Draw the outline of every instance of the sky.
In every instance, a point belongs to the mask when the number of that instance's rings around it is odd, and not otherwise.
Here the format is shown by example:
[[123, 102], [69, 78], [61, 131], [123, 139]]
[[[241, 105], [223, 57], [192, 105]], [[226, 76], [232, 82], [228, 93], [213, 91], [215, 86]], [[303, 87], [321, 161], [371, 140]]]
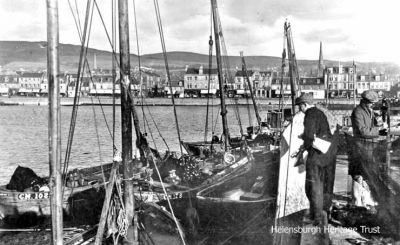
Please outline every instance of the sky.
[[[320, 42], [322, 42], [324, 59], [344, 61], [362, 61], [393, 62], [400, 65], [400, 29], [395, 25], [400, 23], [400, 1], [396, 0], [218, 0], [218, 8], [228, 55], [237, 55], [243, 50], [244, 55], [273, 56], [280, 57], [283, 49], [283, 26], [286, 19], [292, 26], [293, 41], [298, 59], [318, 60]], [[165, 42], [167, 51], [184, 51], [208, 54], [208, 42], [211, 24], [209, 0], [158, 0]], [[46, 41], [46, 0], [0, 0], [0, 40]], [[153, 0], [129, 0], [130, 49], [132, 53], [138, 54], [137, 39], [140, 54], [158, 53], [162, 51]], [[80, 45], [79, 37], [70, 6], [75, 10], [73, 15], [78, 16], [82, 26], [84, 18], [86, 5], [85, 0], [59, 0], [59, 30], [60, 42]], [[89, 47], [109, 51], [111, 48], [98, 11], [95, 8], [90, 36]], [[111, 34], [112, 5], [110, 0], [96, 0], [107, 30]], [[136, 15], [133, 7], [135, 2]]]

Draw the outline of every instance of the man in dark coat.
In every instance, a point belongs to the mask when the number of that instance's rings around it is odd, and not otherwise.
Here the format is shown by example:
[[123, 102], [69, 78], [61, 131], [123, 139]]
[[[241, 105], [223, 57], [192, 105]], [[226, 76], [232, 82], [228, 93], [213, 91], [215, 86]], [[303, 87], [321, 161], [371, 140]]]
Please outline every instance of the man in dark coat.
[[367, 90], [369, 91], [364, 91], [361, 95], [362, 98], [359, 105], [353, 110], [351, 117], [353, 131], [353, 135], [356, 137], [369, 138], [373, 138], [379, 136], [380, 127], [377, 126], [377, 121], [373, 112], [372, 108], [373, 104], [378, 101], [378, 95], [375, 91]]
[[[367, 159], [373, 163], [383, 161], [383, 159], [379, 160], [377, 159], [382, 154], [376, 154], [377, 147], [375, 143], [379, 141], [378, 136], [383, 133], [387, 126], [385, 123], [379, 126], [375, 115], [372, 109], [374, 103], [378, 102], [378, 94], [373, 91], [369, 90], [363, 92], [361, 95], [362, 98], [359, 105], [353, 110], [351, 117], [354, 140], [349, 148], [349, 167], [348, 174], [353, 178], [352, 187], [352, 196], [354, 204], [358, 206], [363, 206], [368, 208], [366, 203], [362, 202], [363, 198], [357, 190], [357, 186], [355, 182], [359, 182], [360, 185], [365, 186], [369, 186], [362, 180], [364, 179], [368, 180], [365, 170], [363, 166], [368, 166], [369, 164], [363, 161]], [[374, 166], [374, 164], [370, 165]]]
[[[308, 152], [308, 157], [306, 163], [306, 176], [305, 191], [310, 203], [310, 218], [313, 222], [313, 224], [318, 226], [327, 225], [325, 218], [327, 214], [330, 210], [333, 192], [336, 162], [336, 156], [338, 141], [338, 135], [337, 124], [328, 122], [327, 116], [329, 111], [318, 108], [313, 105], [313, 98], [311, 94], [304, 94], [296, 99], [296, 105], [298, 105], [300, 110], [305, 113], [304, 124], [304, 132], [302, 137], [304, 141], [304, 147]], [[315, 138], [319, 138], [331, 143], [326, 153], [323, 153], [319, 150], [315, 148], [315, 144], [313, 145]]]
[[[353, 132], [353, 136], [356, 138], [373, 140], [379, 136], [379, 128], [376, 124], [376, 119], [372, 109], [374, 103], [378, 102], [378, 94], [373, 91], [364, 91], [361, 95], [362, 98], [359, 105], [354, 109], [351, 115], [351, 119]], [[355, 182], [360, 176], [363, 176], [362, 170], [362, 166], [360, 160], [360, 156], [357, 155], [358, 151], [354, 146], [351, 146], [351, 149], [349, 153], [351, 160], [349, 163], [349, 168], [348, 172]], [[370, 144], [373, 148], [373, 145], [366, 141], [366, 142], [363, 141], [359, 144], [364, 144], [367, 148]], [[373, 149], [371, 148], [371, 155]], [[360, 141], [356, 141], [356, 143]]]

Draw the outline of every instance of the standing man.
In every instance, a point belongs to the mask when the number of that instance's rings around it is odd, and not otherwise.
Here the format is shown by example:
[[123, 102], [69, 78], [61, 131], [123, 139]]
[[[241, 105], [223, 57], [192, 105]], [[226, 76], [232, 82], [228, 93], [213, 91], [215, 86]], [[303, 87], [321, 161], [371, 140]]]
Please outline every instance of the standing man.
[[[306, 195], [310, 203], [310, 218], [315, 226], [321, 226], [326, 225], [326, 215], [329, 214], [332, 199], [336, 160], [336, 156], [338, 140], [338, 132], [336, 122], [328, 122], [327, 115], [330, 114], [328, 110], [315, 107], [313, 103], [313, 96], [310, 94], [304, 94], [297, 98], [295, 102], [298, 107], [299, 105], [299, 110], [305, 113], [304, 124], [304, 132], [302, 137], [304, 141], [304, 147], [308, 152], [308, 157], [306, 163], [306, 180], [305, 187]], [[316, 137], [331, 142], [327, 152], [323, 153], [315, 147], [314, 141]]]
[[377, 125], [377, 121], [372, 109], [374, 103], [378, 102], [378, 95], [375, 91], [367, 90], [369, 91], [364, 91], [361, 95], [362, 98], [359, 105], [353, 110], [351, 117], [353, 132], [354, 137], [366, 138], [374, 138], [379, 136], [379, 131], [381, 128]]
[[[369, 186], [363, 181], [367, 177], [364, 171], [361, 159], [368, 159], [372, 161], [377, 157], [374, 154], [374, 142], [378, 142], [380, 134], [384, 134], [387, 127], [387, 123], [383, 123], [383, 125], [379, 126], [375, 115], [372, 109], [374, 103], [378, 102], [378, 94], [373, 91], [369, 90], [363, 92], [361, 95], [362, 98], [359, 105], [352, 111], [351, 117], [354, 141], [349, 147], [349, 168], [348, 172], [352, 179], [352, 193], [353, 203], [358, 206], [363, 206], [367, 208], [368, 203], [363, 201], [365, 198], [358, 189], [358, 186]], [[358, 182], [358, 185], [354, 182]]]

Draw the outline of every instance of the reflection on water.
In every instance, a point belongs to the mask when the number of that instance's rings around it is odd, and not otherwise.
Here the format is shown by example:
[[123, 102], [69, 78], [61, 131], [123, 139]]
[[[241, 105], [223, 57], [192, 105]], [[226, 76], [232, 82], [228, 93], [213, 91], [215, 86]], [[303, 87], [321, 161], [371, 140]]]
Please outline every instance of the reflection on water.
[[[48, 175], [49, 168], [48, 163], [48, 106], [0, 106], [0, 164], [3, 170], [0, 174], [0, 184], [7, 184], [13, 172], [18, 165], [29, 167], [42, 176]], [[79, 108], [70, 161], [70, 168], [85, 167], [110, 162], [112, 158], [112, 127], [113, 115], [111, 106], [102, 107], [96, 106], [83, 106]], [[148, 107], [137, 107], [142, 132], [146, 132], [151, 146], [163, 151], [168, 148], [162, 140], [165, 139], [170, 149], [175, 151], [179, 150], [178, 140], [172, 106], [150, 106]], [[206, 107], [196, 106], [177, 106], [177, 111], [182, 140], [203, 140], [205, 127]], [[62, 159], [64, 159], [69, 129], [72, 107], [61, 107], [62, 121]], [[212, 131], [219, 136], [222, 132], [219, 117], [219, 107], [215, 106], [210, 108], [209, 121], [209, 138]], [[228, 121], [231, 135], [238, 135], [240, 131], [238, 121], [232, 107], [228, 107]], [[115, 130], [116, 134], [115, 143], [116, 147], [120, 150], [120, 107], [116, 111], [116, 117]], [[249, 123], [249, 114], [246, 106], [242, 106], [240, 110], [241, 121], [245, 128]], [[251, 110], [250, 116], [252, 123], [256, 123], [254, 114]], [[156, 128], [154, 122], [157, 123], [158, 131]], [[143, 111], [145, 116], [143, 121]], [[210, 127], [215, 127], [214, 131]]]

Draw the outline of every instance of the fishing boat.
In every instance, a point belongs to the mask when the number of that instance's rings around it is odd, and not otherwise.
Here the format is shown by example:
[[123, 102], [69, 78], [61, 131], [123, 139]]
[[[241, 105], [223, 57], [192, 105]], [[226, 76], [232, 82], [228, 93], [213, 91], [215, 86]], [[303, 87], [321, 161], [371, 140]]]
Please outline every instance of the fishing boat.
[[271, 158], [276, 157], [272, 161], [268, 161], [258, 165], [256, 163], [250, 171], [236, 175], [207, 187], [200, 190], [196, 195], [198, 208], [201, 219], [204, 223], [214, 223], [213, 226], [226, 227], [232, 232], [239, 228], [243, 227], [244, 223], [256, 217], [260, 220], [265, 220], [272, 217], [275, 209], [277, 188], [278, 169], [279, 167], [277, 154], [270, 152]]
[[[251, 158], [251, 154], [246, 147], [238, 148], [230, 148], [229, 134], [227, 125], [226, 110], [224, 99], [225, 94], [222, 90], [220, 97], [221, 101], [222, 119], [224, 140], [218, 139], [218, 143], [212, 147], [210, 152], [203, 151], [198, 154], [192, 154], [185, 143], [180, 144], [181, 152], [175, 152], [168, 151], [165, 155], [159, 154], [158, 157], [150, 151], [146, 140], [142, 140], [142, 155], [147, 156], [148, 164], [143, 160], [143, 174], [137, 179], [135, 179], [135, 188], [139, 188], [140, 197], [148, 201], [154, 201], [165, 207], [176, 215], [182, 222], [185, 227], [188, 223], [191, 228], [193, 223], [189, 216], [197, 217], [196, 210], [196, 193], [201, 189], [229, 178], [243, 172], [249, 171], [252, 162]], [[219, 72], [218, 73], [220, 85], [223, 91], [223, 81], [222, 66], [218, 65]], [[173, 105], [174, 111], [178, 138], [181, 143], [180, 137], [179, 126], [176, 115], [175, 107]], [[167, 58], [165, 55], [165, 59], [168, 80], [170, 81]], [[189, 154], [183, 154], [182, 145]], [[216, 31], [216, 40], [219, 39], [218, 31]], [[217, 52], [220, 52], [220, 48], [217, 44]], [[172, 103], [174, 105], [174, 99], [171, 95]], [[203, 146], [208, 145], [203, 142]], [[159, 19], [159, 26], [161, 22]]]
[[[104, 200], [103, 212], [98, 227], [98, 234], [95, 244], [101, 244], [103, 239], [105, 220], [109, 220], [109, 230], [116, 227], [117, 233], [114, 237], [118, 243], [121, 233], [131, 243], [139, 240], [145, 244], [153, 244], [155, 240], [159, 244], [185, 244], [183, 230], [176, 218], [164, 209], [154, 204], [145, 203], [134, 197], [133, 186], [131, 179], [133, 174], [132, 147], [132, 117], [135, 119], [129, 87], [129, 52], [127, 39], [128, 31], [127, 18], [128, 5], [126, 0], [119, 1], [120, 22], [122, 26], [120, 31], [121, 39], [121, 76], [125, 81], [123, 88], [124, 96], [121, 100], [123, 134], [122, 135], [122, 152], [120, 157], [115, 157], [114, 162], [105, 166], [100, 166], [83, 169], [81, 171], [73, 170], [61, 176], [60, 137], [60, 111], [58, 75], [58, 8], [57, 1], [48, 0], [47, 4], [49, 19], [48, 25], [49, 31], [49, 63], [49, 91], [52, 87], [49, 97], [50, 113], [49, 128], [50, 166], [51, 174], [49, 179], [37, 177], [41, 185], [31, 187], [38, 191], [27, 190], [6, 190], [2, 187], [0, 197], [2, 218], [15, 214], [32, 213], [44, 216], [51, 214], [52, 220], [52, 244], [62, 244], [63, 226], [63, 208], [71, 205], [70, 201], [72, 195], [79, 195], [80, 202], [84, 202], [93, 197], [86, 195], [88, 189], [98, 189], [103, 190], [98, 199], [88, 200], [94, 202], [100, 202]], [[92, 1], [88, 1], [86, 12], [85, 25], [82, 37], [82, 51], [84, 51], [87, 36], [88, 18], [90, 11], [94, 6]], [[120, 171], [119, 162], [121, 162], [125, 180], [123, 184], [118, 172]], [[77, 210], [77, 205], [73, 205], [76, 212], [80, 212], [83, 216], [91, 207], [85, 207], [86, 209]], [[84, 56], [81, 51], [78, 72], [78, 78]], [[94, 219], [99, 218], [99, 213], [92, 213]], [[46, 180], [50, 183], [49, 187], [45, 184]], [[104, 198], [104, 186], [107, 190]], [[133, 221], [137, 224], [133, 228]], [[112, 190], [117, 189], [117, 193]]]
[[[0, 186], [0, 216], [2, 221], [7, 225], [25, 226], [31, 224], [35, 224], [34, 219], [40, 220], [45, 217], [49, 217], [51, 213], [50, 196], [50, 190], [47, 183], [49, 181], [45, 180], [42, 184], [27, 188], [24, 190], [8, 189], [9, 185], [4, 185]], [[74, 169], [67, 174], [72, 177], [65, 183], [64, 188], [62, 202], [62, 206], [65, 213], [70, 213], [71, 209], [74, 204], [76, 196], [83, 192], [87, 192], [92, 191], [97, 192], [104, 184], [104, 183], [100, 175], [101, 173], [99, 168], [89, 168], [85, 169], [82, 169], [82, 173]], [[25, 225], [18, 222], [28, 216], [33, 220]], [[25, 168], [19, 167], [15, 170], [22, 169], [27, 169]]]

